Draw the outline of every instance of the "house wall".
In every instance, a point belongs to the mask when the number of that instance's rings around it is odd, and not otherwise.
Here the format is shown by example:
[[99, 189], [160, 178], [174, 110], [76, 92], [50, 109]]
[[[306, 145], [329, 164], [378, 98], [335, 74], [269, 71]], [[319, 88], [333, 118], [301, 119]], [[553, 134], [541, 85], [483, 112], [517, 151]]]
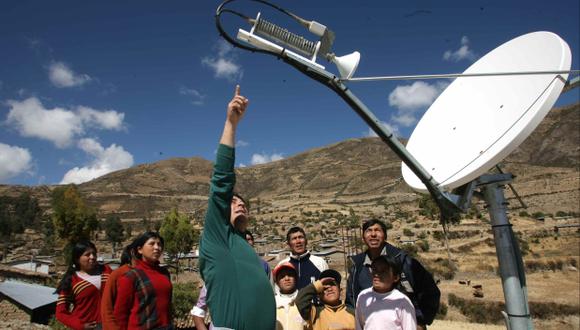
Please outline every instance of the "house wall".
[[50, 265], [33, 262], [29, 262], [27, 263], [17, 264], [12, 266], [12, 267], [29, 271], [42, 273], [44, 274], [48, 274], [49, 272], [49, 266]]

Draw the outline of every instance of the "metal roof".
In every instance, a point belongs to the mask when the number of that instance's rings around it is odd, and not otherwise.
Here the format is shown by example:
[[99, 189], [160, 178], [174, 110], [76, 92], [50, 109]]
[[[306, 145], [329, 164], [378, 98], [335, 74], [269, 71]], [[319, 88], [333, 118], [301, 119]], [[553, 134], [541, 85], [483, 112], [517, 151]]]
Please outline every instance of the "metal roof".
[[328, 249], [324, 250], [318, 251], [314, 251], [310, 252], [314, 255], [319, 256], [326, 256], [331, 255], [337, 253], [344, 253], [343, 251], [335, 249]]
[[54, 293], [55, 289], [50, 287], [17, 281], [8, 280], [0, 283], [0, 293], [31, 310], [34, 310], [40, 307], [54, 303], [57, 301], [58, 295]]

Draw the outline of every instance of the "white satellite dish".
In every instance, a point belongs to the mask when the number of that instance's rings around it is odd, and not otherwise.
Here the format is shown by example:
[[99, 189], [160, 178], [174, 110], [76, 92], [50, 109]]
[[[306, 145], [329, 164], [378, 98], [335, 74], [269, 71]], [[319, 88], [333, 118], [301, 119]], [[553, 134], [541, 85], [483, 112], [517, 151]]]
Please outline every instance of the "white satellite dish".
[[[553, 106], [562, 90], [568, 75], [546, 74], [522, 75], [471, 77], [457, 78], [436, 100], [418, 123], [407, 144], [407, 149], [446, 191], [467, 183], [484, 174], [508, 155], [528, 137]], [[553, 32], [534, 32], [516, 38], [498, 47], [483, 57], [467, 69], [464, 73], [548, 71], [569, 71], [571, 66], [571, 52], [568, 44]], [[416, 175], [403, 163], [402, 172], [404, 179], [409, 186], [418, 191], [427, 192], [426, 188]]]

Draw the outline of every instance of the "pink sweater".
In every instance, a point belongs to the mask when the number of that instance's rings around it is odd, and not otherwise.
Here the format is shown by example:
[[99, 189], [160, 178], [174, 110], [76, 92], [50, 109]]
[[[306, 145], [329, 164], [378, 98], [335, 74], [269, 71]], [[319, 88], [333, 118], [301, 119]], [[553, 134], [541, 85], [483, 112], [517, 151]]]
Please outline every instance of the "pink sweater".
[[396, 289], [386, 293], [376, 293], [372, 287], [362, 291], [359, 295], [357, 300], [355, 316], [356, 320], [356, 330], [363, 330], [388, 329], [397, 330], [415, 330], [417, 326], [414, 307], [408, 297]]

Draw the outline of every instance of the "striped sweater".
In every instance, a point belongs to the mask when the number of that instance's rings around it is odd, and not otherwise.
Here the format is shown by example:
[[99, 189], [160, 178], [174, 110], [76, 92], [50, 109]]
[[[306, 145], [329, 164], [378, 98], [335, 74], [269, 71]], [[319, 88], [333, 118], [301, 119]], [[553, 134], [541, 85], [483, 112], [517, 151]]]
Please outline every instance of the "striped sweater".
[[56, 318], [62, 323], [73, 330], [84, 329], [84, 323], [96, 322], [101, 323], [100, 306], [101, 296], [111, 271], [111, 267], [104, 265], [101, 277], [101, 287], [99, 290], [96, 286], [80, 277], [75, 273], [72, 277], [71, 290], [63, 291], [59, 292], [56, 308]]

